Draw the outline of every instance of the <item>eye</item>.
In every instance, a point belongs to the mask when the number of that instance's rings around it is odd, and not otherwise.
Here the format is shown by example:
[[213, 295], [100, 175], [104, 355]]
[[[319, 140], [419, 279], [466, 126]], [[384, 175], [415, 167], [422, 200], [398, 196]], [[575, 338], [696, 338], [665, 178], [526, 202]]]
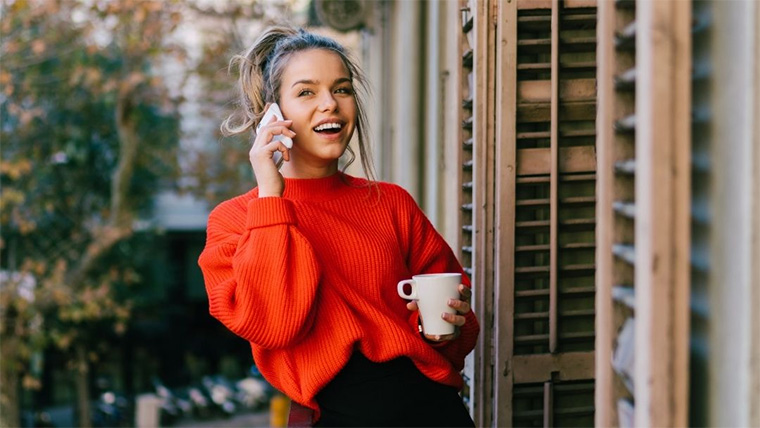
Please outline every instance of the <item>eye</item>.
[[353, 94], [353, 88], [349, 87], [343, 87], [336, 89], [336, 93], [346, 94], [350, 95]]
[[298, 94], [299, 97], [304, 96], [313, 95], [313, 91], [312, 91], [309, 89], [302, 89]]

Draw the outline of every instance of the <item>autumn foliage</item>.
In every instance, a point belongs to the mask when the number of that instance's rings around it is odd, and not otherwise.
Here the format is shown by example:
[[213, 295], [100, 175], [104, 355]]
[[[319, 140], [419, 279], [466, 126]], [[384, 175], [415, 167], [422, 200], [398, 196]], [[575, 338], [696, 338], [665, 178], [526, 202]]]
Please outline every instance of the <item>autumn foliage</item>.
[[81, 426], [89, 425], [87, 373], [91, 364], [99, 359], [102, 348], [99, 343], [125, 331], [133, 305], [129, 288], [140, 282], [134, 256], [145, 250], [141, 224], [150, 218], [153, 196], [162, 187], [170, 186], [175, 175], [179, 132], [178, 107], [181, 99], [169, 91], [159, 67], [184, 61], [184, 50], [168, 38], [182, 20], [177, 1], [125, 1], [92, 2], [15, 0], [3, 3], [0, 84], [0, 139], [2, 143], [0, 213], [2, 232], [2, 275], [0, 327], [2, 356], [2, 426], [19, 426], [17, 387], [40, 388], [40, 379], [29, 361], [47, 347], [54, 346], [70, 358], [70, 367], [76, 375]]

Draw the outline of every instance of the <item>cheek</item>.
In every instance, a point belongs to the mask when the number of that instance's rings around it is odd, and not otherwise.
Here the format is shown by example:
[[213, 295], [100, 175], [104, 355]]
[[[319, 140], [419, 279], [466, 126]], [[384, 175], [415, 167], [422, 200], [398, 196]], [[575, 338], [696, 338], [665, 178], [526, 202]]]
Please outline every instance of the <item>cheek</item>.
[[344, 105], [341, 106], [343, 113], [353, 118], [353, 122], [354, 128], [358, 121], [358, 112], [355, 101], [346, 101]]
[[297, 134], [296, 138], [299, 136], [303, 135], [307, 135], [307, 133], [311, 130], [306, 123], [302, 122], [296, 123], [294, 120], [294, 122], [291, 126], [291, 130], [292, 130]]
[[293, 121], [290, 127], [296, 134], [303, 134], [310, 130], [309, 125], [309, 119], [303, 115], [300, 111], [292, 111], [291, 109], [290, 115], [283, 113], [286, 118]]

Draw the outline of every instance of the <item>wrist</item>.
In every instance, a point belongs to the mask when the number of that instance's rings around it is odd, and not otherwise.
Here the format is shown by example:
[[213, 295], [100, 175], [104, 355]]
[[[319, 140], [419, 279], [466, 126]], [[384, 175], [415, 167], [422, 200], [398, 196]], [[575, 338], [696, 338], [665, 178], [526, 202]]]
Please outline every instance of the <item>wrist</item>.
[[281, 197], [284, 192], [284, 187], [282, 183], [272, 183], [265, 180], [257, 180], [258, 186], [258, 197]]

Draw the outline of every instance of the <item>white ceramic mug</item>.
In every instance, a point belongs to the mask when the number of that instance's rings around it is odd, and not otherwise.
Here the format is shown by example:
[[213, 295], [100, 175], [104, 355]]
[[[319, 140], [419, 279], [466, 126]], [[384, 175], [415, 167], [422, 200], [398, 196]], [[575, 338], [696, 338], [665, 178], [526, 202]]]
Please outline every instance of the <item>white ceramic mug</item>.
[[[424, 334], [429, 336], [454, 334], [455, 326], [442, 318], [442, 313], [456, 314], [456, 310], [448, 305], [449, 299], [460, 299], [458, 287], [461, 283], [461, 273], [440, 273], [438, 274], [429, 274], [415, 275], [412, 279], [400, 281], [397, 287], [398, 294], [403, 298], [416, 301], [419, 309], [422, 320]], [[408, 283], [411, 289], [409, 295], [405, 291], [405, 287]]]

